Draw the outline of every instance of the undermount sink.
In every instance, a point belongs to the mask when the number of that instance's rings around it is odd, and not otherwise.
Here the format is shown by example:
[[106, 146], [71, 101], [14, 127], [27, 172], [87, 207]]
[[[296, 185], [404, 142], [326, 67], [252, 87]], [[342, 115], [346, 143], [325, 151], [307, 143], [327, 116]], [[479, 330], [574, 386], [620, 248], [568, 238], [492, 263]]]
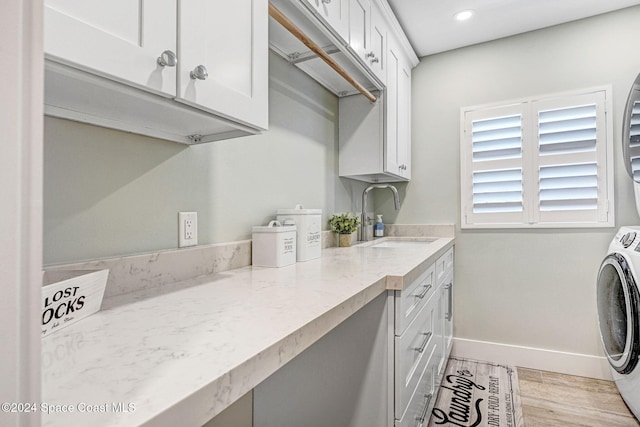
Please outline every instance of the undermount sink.
[[374, 242], [369, 246], [373, 248], [399, 248], [416, 247], [425, 246], [433, 243], [433, 239], [412, 240], [391, 239], [378, 242]]

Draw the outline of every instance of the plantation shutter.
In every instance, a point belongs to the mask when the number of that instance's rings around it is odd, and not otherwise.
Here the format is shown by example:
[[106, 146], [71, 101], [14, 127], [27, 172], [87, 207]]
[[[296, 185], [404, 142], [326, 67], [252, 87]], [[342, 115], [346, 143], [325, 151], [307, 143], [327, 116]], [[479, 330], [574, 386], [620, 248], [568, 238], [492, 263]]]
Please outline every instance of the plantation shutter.
[[[461, 109], [461, 187], [462, 227], [514, 227], [607, 226], [613, 224], [613, 214], [609, 208], [612, 204], [612, 150], [610, 142], [611, 124], [606, 114], [607, 90], [599, 89], [590, 92], [528, 100], [505, 106]], [[640, 105], [638, 107], [636, 128], [632, 127], [632, 140], [636, 141], [640, 151]]]
[[465, 168], [471, 179], [464, 194], [466, 208], [465, 215], [467, 219], [475, 222], [483, 218], [516, 223], [522, 221], [524, 213], [522, 155], [523, 151], [523, 104], [514, 105], [487, 110], [471, 111], [465, 114], [465, 132], [468, 136], [469, 149]]
[[538, 144], [537, 169], [534, 171], [538, 185], [536, 222], [599, 222], [606, 218], [608, 204], [606, 175], [602, 173], [606, 168], [606, 141], [605, 100], [603, 91], [587, 94], [532, 102], [533, 111], [537, 113], [538, 126], [537, 137]]

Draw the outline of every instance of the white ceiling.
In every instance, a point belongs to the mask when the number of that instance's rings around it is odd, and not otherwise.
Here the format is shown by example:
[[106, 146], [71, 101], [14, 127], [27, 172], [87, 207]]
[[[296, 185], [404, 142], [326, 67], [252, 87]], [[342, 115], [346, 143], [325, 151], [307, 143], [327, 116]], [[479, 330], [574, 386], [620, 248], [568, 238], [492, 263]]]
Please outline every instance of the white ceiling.
[[[509, 36], [576, 20], [640, 4], [640, 0], [388, 0], [414, 49], [419, 57]], [[455, 13], [469, 8], [476, 12], [469, 21], [459, 22], [454, 19]]]

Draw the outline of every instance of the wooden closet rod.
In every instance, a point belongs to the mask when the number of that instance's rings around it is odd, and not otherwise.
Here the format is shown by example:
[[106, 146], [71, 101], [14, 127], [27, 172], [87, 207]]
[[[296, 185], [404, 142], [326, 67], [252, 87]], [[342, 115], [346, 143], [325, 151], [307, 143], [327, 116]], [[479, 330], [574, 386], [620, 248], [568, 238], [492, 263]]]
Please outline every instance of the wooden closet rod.
[[333, 69], [367, 98], [374, 103], [378, 100], [376, 97], [357, 81], [342, 67], [317, 44], [312, 40], [290, 20], [269, 2], [269, 15], [275, 19], [279, 23], [306, 46], [317, 55]]

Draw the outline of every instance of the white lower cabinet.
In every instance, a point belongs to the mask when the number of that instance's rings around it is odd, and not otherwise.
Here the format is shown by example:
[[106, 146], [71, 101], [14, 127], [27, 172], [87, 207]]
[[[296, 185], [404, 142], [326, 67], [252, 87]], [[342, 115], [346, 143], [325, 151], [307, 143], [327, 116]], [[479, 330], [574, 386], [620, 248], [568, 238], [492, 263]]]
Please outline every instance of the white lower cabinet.
[[453, 246], [431, 265], [415, 274], [403, 291], [388, 291], [376, 298], [256, 387], [253, 393], [253, 427], [324, 427], [328, 426], [363, 427], [419, 427], [427, 424], [435, 402], [451, 347], [452, 335]]
[[421, 396], [431, 394], [432, 390], [423, 390], [419, 388], [421, 378], [427, 366], [432, 360], [438, 346], [439, 347], [437, 332], [438, 294], [433, 293], [428, 301], [424, 304], [416, 318], [402, 335], [395, 338], [395, 397], [396, 419], [403, 419], [411, 400], [420, 400], [420, 397], [415, 397], [416, 393]]
[[437, 369], [437, 359], [435, 353], [436, 345], [429, 346], [430, 352], [427, 359], [428, 360], [418, 382], [413, 394], [401, 419], [395, 421], [395, 425], [399, 427], [419, 427], [428, 424], [431, 411], [435, 402], [436, 395]]
[[[451, 349], [452, 333], [453, 247], [449, 249], [402, 291], [395, 291], [396, 304], [395, 341], [392, 357], [395, 361], [394, 396], [395, 394], [394, 417], [396, 426], [411, 427], [426, 425], [433, 407]], [[411, 306], [417, 313], [405, 330], [406, 308]], [[413, 306], [406, 301], [415, 301]]]

